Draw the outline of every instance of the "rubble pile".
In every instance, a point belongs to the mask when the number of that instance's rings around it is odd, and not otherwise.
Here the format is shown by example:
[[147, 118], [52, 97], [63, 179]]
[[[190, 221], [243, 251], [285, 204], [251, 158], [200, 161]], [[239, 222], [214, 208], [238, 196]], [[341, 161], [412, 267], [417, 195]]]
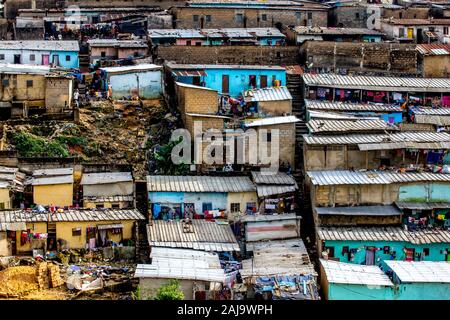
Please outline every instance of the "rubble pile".
[[36, 279], [36, 268], [32, 266], [18, 266], [8, 268], [0, 272], [0, 297], [9, 298], [17, 298], [38, 290], [39, 289], [37, 280]]

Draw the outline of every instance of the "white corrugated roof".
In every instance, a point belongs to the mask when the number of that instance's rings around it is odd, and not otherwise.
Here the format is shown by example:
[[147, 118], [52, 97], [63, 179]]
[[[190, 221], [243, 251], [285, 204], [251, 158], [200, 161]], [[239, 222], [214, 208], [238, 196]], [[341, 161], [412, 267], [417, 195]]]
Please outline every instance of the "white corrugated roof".
[[346, 263], [329, 260], [320, 259], [320, 262], [325, 272], [328, 283], [362, 285], [371, 286], [392, 286], [394, 285], [387, 275], [377, 266], [371, 266]]
[[364, 131], [388, 131], [399, 130], [399, 128], [394, 125], [392, 125], [383, 120], [379, 119], [375, 120], [372, 119], [368, 120], [363, 119], [353, 120], [330, 120], [319, 119], [308, 121], [307, 126], [311, 133], [336, 132], [341, 132]]
[[284, 124], [295, 123], [300, 121], [296, 116], [292, 115], [290, 116], [272, 117], [259, 119], [251, 121], [247, 121], [243, 124], [247, 127], [252, 127], [267, 126], [271, 125]]
[[137, 40], [127, 40], [107, 39], [89, 39], [88, 42], [89, 46], [94, 47], [109, 47], [107, 46], [122, 48], [147, 48], [148, 46], [145, 41]]
[[244, 91], [244, 98], [249, 99], [253, 102], [268, 101], [275, 101], [292, 100], [292, 97], [287, 87], [271, 87], [256, 89], [248, 90]]
[[361, 206], [339, 207], [315, 207], [314, 209], [318, 215], [332, 215], [355, 216], [399, 216], [403, 213], [399, 209], [392, 205], [375, 205], [371, 206]]
[[200, 86], [189, 84], [184, 83], [180, 82], [175, 82], [177, 86], [189, 88], [196, 89], [211, 91], [213, 91], [218, 92], [218, 91], [213, 89], [201, 86]]
[[339, 170], [332, 170], [330, 171], [308, 171], [306, 175], [310, 178], [313, 185], [347, 185], [370, 184], [387, 184], [407, 182], [433, 181], [434, 182], [450, 182], [450, 174], [423, 172], [407, 172], [403, 173], [390, 171], [361, 171]]
[[388, 266], [397, 276], [402, 282], [421, 283], [450, 283], [450, 262], [440, 261], [404, 261], [386, 260], [385, 262]]
[[297, 26], [293, 29], [295, 33], [303, 35], [372, 35], [383, 36], [384, 34], [378, 31], [372, 29], [362, 28], [342, 28], [320, 27]]
[[133, 178], [131, 172], [102, 172], [100, 173], [93, 173], [83, 174], [80, 184], [83, 185], [109, 184], [113, 183], [126, 182], [133, 182]]
[[216, 222], [199, 219], [193, 219], [192, 224], [193, 232], [184, 232], [184, 221], [176, 220], [171, 221], [155, 220], [151, 221], [147, 228], [148, 241], [151, 247], [189, 248], [198, 250], [222, 252], [227, 251], [240, 251], [237, 241], [229, 224], [220, 224]]
[[148, 32], [150, 38], [196, 38], [200, 39], [213, 38], [243, 38], [266, 37], [280, 37], [285, 38], [285, 35], [275, 28], [221, 28], [219, 29], [149, 29]]
[[17, 40], [15, 41], [10, 40], [6, 41], [0, 41], [0, 50], [25, 50], [48, 51], [79, 51], [79, 45], [78, 41], [70, 41], [48, 40]]
[[137, 64], [139, 65], [127, 66], [115, 67], [111, 67], [101, 68], [101, 70], [106, 72], [110, 74], [114, 73], [131, 72], [149, 71], [152, 70], [162, 70], [162, 67], [154, 64]]
[[303, 135], [303, 137], [305, 144], [316, 145], [327, 145], [331, 144], [335, 145], [354, 144], [376, 144], [385, 143], [420, 142], [450, 142], [450, 134], [443, 132], [438, 133], [436, 132], [395, 132], [397, 133], [385, 134], [350, 134], [318, 136], [316, 135]]
[[53, 176], [57, 176], [72, 175], [73, 173], [73, 168], [55, 168], [53, 169], [42, 169], [34, 170], [32, 173], [33, 177], [38, 177]]
[[68, 184], [74, 183], [74, 179], [73, 175], [61, 175], [59, 176], [38, 177], [32, 179], [31, 183], [33, 186], [44, 185]]
[[5, 74], [36, 74], [45, 75], [49, 73], [51, 69], [50, 66], [33, 65], [21, 64], [0, 64], [0, 73]]
[[286, 71], [285, 67], [278, 66], [258, 65], [252, 65], [232, 64], [226, 65], [228, 64], [181, 64], [170, 61], [166, 63], [167, 67], [173, 70], [195, 70], [202, 69], [200, 70], [215, 69], [228, 69], [251, 70], [275, 70]]
[[318, 100], [313, 100], [305, 99], [305, 105], [307, 109], [320, 110], [350, 111], [360, 111], [383, 112], [402, 112], [403, 109], [399, 106], [387, 104], [379, 103], [361, 103], [339, 102], [324, 101]]
[[399, 226], [391, 227], [393, 226], [380, 227], [376, 226], [364, 227], [352, 227], [342, 226], [340, 227], [321, 227], [317, 228], [317, 234], [320, 239], [331, 241], [385, 241], [408, 242], [414, 244], [446, 243], [450, 243], [450, 231], [440, 229], [408, 231]]
[[252, 182], [248, 177], [242, 176], [172, 176], [162, 175], [160, 176], [147, 176], [147, 191], [150, 192], [240, 192], [255, 191], [256, 189]]
[[304, 85], [312, 86], [355, 89], [372, 90], [386, 90], [407, 92], [411, 91], [428, 92], [450, 92], [450, 78], [410, 78], [388, 77], [366, 76], [355, 76], [331, 74], [309, 74], [305, 73], [303, 76]]

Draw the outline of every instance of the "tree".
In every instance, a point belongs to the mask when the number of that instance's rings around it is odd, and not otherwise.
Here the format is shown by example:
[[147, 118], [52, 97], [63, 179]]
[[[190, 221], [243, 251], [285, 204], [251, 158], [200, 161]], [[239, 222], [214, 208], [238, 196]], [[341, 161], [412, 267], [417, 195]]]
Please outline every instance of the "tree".
[[161, 286], [158, 290], [156, 294], [155, 300], [182, 300], [184, 299], [184, 295], [182, 291], [180, 289], [179, 281], [171, 279], [168, 284]]

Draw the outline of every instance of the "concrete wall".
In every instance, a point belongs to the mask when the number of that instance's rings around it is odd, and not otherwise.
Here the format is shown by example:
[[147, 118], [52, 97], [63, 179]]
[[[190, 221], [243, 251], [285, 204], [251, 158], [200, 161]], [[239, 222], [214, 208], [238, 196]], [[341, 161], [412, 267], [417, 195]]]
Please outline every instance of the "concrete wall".
[[435, 56], [427, 56], [423, 57], [423, 77], [431, 77], [429, 78], [437, 77], [441, 77], [446, 78], [450, 77], [450, 55], [437, 55]]
[[297, 46], [216, 46], [158, 46], [154, 51], [155, 58], [159, 60], [176, 61], [177, 63], [200, 64], [238, 64], [261, 65], [294, 65], [299, 63], [299, 50]]
[[119, 209], [125, 208], [129, 208], [134, 204], [131, 202], [120, 201], [108, 202], [93, 202], [85, 200], [83, 200], [83, 207], [86, 208], [96, 208], [97, 205], [103, 205], [104, 208], [112, 208], [112, 205], [115, 204], [119, 205]]
[[[2, 74], [4, 80], [8, 79], [9, 81], [8, 86], [3, 86], [2, 80], [0, 83], [0, 101], [10, 101], [14, 100], [16, 101], [39, 100], [45, 100], [45, 95], [46, 81], [45, 76], [41, 75], [32, 75], [28, 74], [18, 75], [8, 75]], [[32, 81], [32, 86], [30, 87], [27, 86], [27, 81]]]
[[[47, 233], [47, 222], [38, 222], [36, 223], [26, 223], [27, 229], [28, 229], [33, 233]], [[27, 242], [22, 246], [20, 242], [20, 238], [21, 232], [17, 230], [16, 235], [16, 247], [17, 253], [29, 253], [32, 249], [32, 243]]]
[[[142, 300], [147, 300], [154, 299], [158, 290], [160, 287], [169, 283], [171, 279], [151, 278], [139, 278], [139, 284], [141, 291], [141, 296]], [[183, 279], [184, 280], [178, 280], [180, 285], [180, 289], [184, 294], [184, 300], [193, 300], [193, 296], [194, 284], [205, 286], [209, 284], [209, 282]]]
[[[305, 10], [276, 10], [268, 8], [254, 9], [256, 8], [226, 8], [212, 7], [208, 8], [188, 7], [178, 7], [173, 10], [176, 23], [176, 28], [226, 28], [275, 27], [275, 24], [280, 23], [287, 25], [299, 25], [322, 26], [327, 26], [328, 20], [328, 15], [326, 9], [318, 11], [303, 9]], [[244, 21], [240, 21], [236, 18], [236, 14], [243, 14], [246, 19], [246, 25], [244, 25]], [[267, 22], [261, 19], [262, 14], [267, 14]], [[312, 18], [309, 22], [307, 18], [308, 13], [312, 13]], [[210, 22], [206, 21], [206, 14], [211, 17]], [[193, 15], [198, 15], [198, 21], [194, 21]], [[202, 17], [204, 22], [201, 26]], [[300, 12], [300, 16], [295, 13]]]
[[218, 111], [218, 92], [210, 90], [198, 88], [177, 87], [178, 103], [179, 109], [183, 116], [186, 113], [193, 113], [208, 114], [215, 115]]
[[[23, 64], [40, 65], [44, 65], [43, 56], [48, 54], [50, 64], [55, 61], [58, 56], [59, 62], [58, 66], [65, 68], [78, 68], [79, 66], [78, 52], [60, 51], [54, 51], [32, 50], [25, 49], [21, 50], [3, 49], [0, 50], [0, 54], [4, 54], [5, 58], [6, 59], [0, 60], [1, 63], [14, 63], [14, 55], [20, 55], [20, 63]], [[65, 58], [68, 57], [69, 61]]]
[[0, 231], [0, 256], [10, 256], [11, 254], [11, 247], [8, 240], [7, 239], [7, 232], [3, 231]]
[[12, 203], [9, 189], [6, 188], [2, 189], [4, 188], [0, 189], [0, 205], [4, 205], [2, 209], [11, 209], [12, 207]]
[[386, 216], [382, 217], [378, 216], [356, 216], [348, 215], [344, 216], [340, 215], [317, 215], [314, 211], [315, 218], [321, 226], [344, 226], [367, 225], [392, 225], [401, 223], [401, 219], [400, 215], [396, 216]]
[[257, 195], [255, 191], [251, 191], [253, 192], [232, 192], [228, 193], [227, 204], [227, 208], [230, 213], [228, 216], [228, 220], [232, 220], [236, 218], [238, 213], [236, 212], [231, 212], [231, 204], [234, 203], [239, 203], [240, 205], [240, 213], [245, 213], [247, 205], [247, 203], [254, 203], [258, 204], [258, 200]]
[[418, 55], [414, 45], [405, 44], [383, 43], [361, 43], [341, 42], [319, 41], [305, 41], [300, 48], [301, 60], [302, 64], [312, 64], [311, 70], [322, 72], [336, 72], [343, 71], [361, 73], [372, 72], [378, 74], [383, 74], [387, 75], [396, 74], [403, 74], [410, 75], [417, 74], [418, 61]]
[[106, 196], [127, 195], [133, 195], [134, 191], [134, 182], [118, 182], [116, 183], [103, 184], [91, 185], [83, 185], [83, 196]]
[[424, 202], [450, 202], [450, 185], [443, 183], [433, 183], [413, 183], [401, 185], [399, 188], [399, 193], [398, 200], [401, 201]]
[[224, 128], [224, 119], [222, 118], [204, 117], [185, 115], [186, 120], [185, 121], [185, 125], [186, 129], [190, 132], [192, 139], [194, 138], [194, 122], [199, 120], [202, 124], [202, 128], [204, 132], [209, 129], [216, 129], [222, 131]]
[[275, 116], [281, 116], [285, 113], [292, 113], [292, 100], [286, 100], [282, 101], [262, 101], [258, 103], [259, 110], [261, 113], [261, 111], [270, 115]]
[[108, 83], [112, 88], [112, 99], [120, 99], [125, 96], [125, 97], [136, 94], [138, 93], [138, 83], [139, 81], [139, 97], [145, 99], [158, 99], [163, 95], [162, 78], [161, 70], [154, 71], [139, 72], [137, 73], [115, 74], [108, 75]]
[[300, 219], [292, 219], [290, 220], [267, 221], [259, 222], [247, 222], [245, 227], [246, 241], [249, 242], [259, 241], [276, 240], [299, 238], [300, 236]]
[[49, 205], [62, 206], [71, 206], [73, 203], [73, 183], [68, 184], [48, 185], [43, 185], [33, 186], [33, 199], [34, 203], [39, 204], [45, 206]]
[[70, 108], [72, 103], [73, 91], [73, 86], [74, 80], [70, 78], [59, 78], [47, 77], [46, 80], [46, 86], [45, 97], [46, 107], [48, 110], [48, 112], [60, 112], [62, 108]]

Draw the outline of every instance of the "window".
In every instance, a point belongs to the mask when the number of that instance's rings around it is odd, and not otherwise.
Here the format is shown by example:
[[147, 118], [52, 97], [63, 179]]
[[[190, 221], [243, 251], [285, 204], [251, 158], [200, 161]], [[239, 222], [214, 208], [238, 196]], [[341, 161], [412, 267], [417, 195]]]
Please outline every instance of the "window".
[[71, 61], [71, 56], [70, 55], [66, 55], [65, 60], [67, 61]]
[[5, 203], [3, 202], [1, 203], [0, 204], [0, 209], [3, 210], [5, 209]]
[[256, 88], [257, 84], [256, 77], [256, 75], [250, 75], [249, 78], [249, 86], [252, 87]]
[[3, 79], [2, 82], [2, 86], [5, 87], [9, 86], [9, 79]]
[[308, 20], [311, 20], [313, 17], [311, 12], [308, 12], [307, 15]]
[[401, 38], [405, 36], [405, 29], [403, 28], [399, 28], [399, 37]]
[[111, 207], [113, 209], [120, 209], [120, 205], [115, 203], [116, 204], [112, 204]]
[[268, 132], [266, 136], [266, 142], [271, 142], [271, 132]]
[[360, 18], [360, 16], [359, 12], [356, 12], [355, 14], [355, 18], [358, 19]]
[[139, 56], [139, 52], [134, 52], [134, 57], [138, 57]]
[[199, 16], [197, 15], [193, 15], [193, 20], [194, 22], [198, 22], [199, 20]]
[[235, 18], [237, 22], [243, 22], [244, 18], [243, 14], [236, 14]]
[[191, 44], [191, 40], [187, 40], [186, 43], [187, 46], [190, 46]]
[[197, 42], [196, 41], [195, 46], [200, 46], [203, 44], [201, 42]]
[[423, 255], [425, 256], [429, 256], [430, 250], [429, 248], [424, 248], [423, 251]]
[[27, 80], [26, 83], [27, 88], [33, 87], [33, 80]]
[[101, 52], [101, 57], [104, 58], [106, 57], [106, 52], [104, 51]]
[[231, 203], [231, 212], [240, 212], [240, 203]]
[[262, 14], [261, 17], [262, 22], [263, 21], [267, 21], [267, 14]]
[[211, 22], [211, 15], [206, 15], [205, 18], [206, 23], [207, 22]]
[[403, 17], [403, 15], [401, 11], [399, 14], [399, 18], [402, 19]]
[[81, 236], [81, 228], [72, 228], [72, 236]]
[[36, 60], [35, 55], [36, 54], [30, 54], [30, 61], [35, 61]]
[[296, 19], [301, 19], [301, 12], [295, 12]]
[[443, 27], [443, 33], [446, 35], [450, 34], [449, 33], [449, 28], [447, 27]]
[[202, 212], [208, 211], [212, 210], [212, 203], [208, 202], [209, 203], [202, 203]]
[[97, 204], [96, 207], [96, 209], [103, 209], [104, 207], [104, 205], [102, 204]]
[[248, 202], [246, 205], [246, 209], [247, 213], [255, 213], [256, 211], [256, 203], [254, 202]]
[[4, 54], [0, 54], [0, 60], [5, 60], [5, 55]]
[[328, 257], [330, 258], [334, 257], [334, 247], [325, 247], [325, 251], [328, 253]]

